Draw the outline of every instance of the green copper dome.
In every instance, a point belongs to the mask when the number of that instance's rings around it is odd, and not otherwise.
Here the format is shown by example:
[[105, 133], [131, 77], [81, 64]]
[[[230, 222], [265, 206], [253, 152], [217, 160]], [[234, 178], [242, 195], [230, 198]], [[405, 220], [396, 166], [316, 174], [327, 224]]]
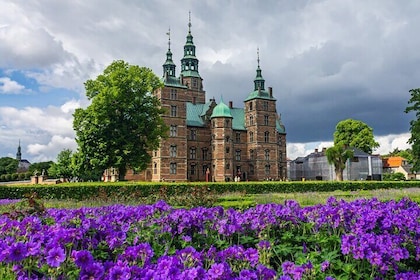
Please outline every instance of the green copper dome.
[[211, 118], [219, 117], [232, 118], [233, 118], [230, 108], [222, 101], [219, 104], [214, 107], [213, 112], [211, 116]]

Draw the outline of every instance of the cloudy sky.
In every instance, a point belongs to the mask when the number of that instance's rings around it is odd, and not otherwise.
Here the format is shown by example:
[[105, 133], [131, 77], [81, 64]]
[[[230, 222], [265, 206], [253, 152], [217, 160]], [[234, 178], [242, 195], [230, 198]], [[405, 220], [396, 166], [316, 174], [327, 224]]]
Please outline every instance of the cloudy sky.
[[168, 39], [166, 32], [171, 29], [171, 46], [178, 75], [188, 28], [188, 15], [191, 10], [192, 29], [200, 71], [208, 98], [232, 100], [235, 107], [243, 107], [243, 101], [253, 89], [253, 81], [257, 64], [257, 47], [260, 51], [260, 63], [267, 86], [271, 86], [277, 101], [277, 108], [287, 129], [288, 157], [293, 159], [305, 155], [315, 148], [330, 147], [335, 126], [339, 121], [350, 118], [360, 120], [372, 127], [376, 139], [382, 146], [374, 152], [384, 154], [396, 148], [408, 149], [409, 121], [415, 116], [405, 114], [410, 89], [420, 87], [420, 1], [414, 0], [275, 0], [271, 1], [247, 0], [242, 1], [214, 0], [187, 1], [151, 0], [83, 0], [78, 1], [34, 0], [0, 0], [0, 156], [14, 156], [20, 139], [24, 158], [32, 162], [55, 160], [58, 153], [65, 148], [76, 149], [72, 126], [72, 115], [75, 108], [88, 106], [83, 83], [101, 73], [113, 60], [122, 59], [129, 63], [148, 67], [161, 77]]

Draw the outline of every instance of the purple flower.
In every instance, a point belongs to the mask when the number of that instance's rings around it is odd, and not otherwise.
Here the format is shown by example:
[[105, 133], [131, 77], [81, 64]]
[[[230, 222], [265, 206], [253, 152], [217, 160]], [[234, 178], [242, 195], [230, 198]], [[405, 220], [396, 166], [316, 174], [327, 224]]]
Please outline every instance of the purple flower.
[[90, 251], [84, 250], [80, 250], [82, 251], [73, 251], [72, 256], [74, 259], [75, 264], [80, 267], [84, 267], [90, 265], [93, 261], [93, 257]]
[[209, 280], [210, 279], [226, 279], [229, 275], [230, 277], [231, 271], [229, 266], [227, 263], [223, 262], [224, 263], [214, 263], [208, 271]]
[[114, 266], [110, 268], [109, 273], [109, 278], [107, 279], [114, 280], [119, 280], [130, 279], [131, 275], [130, 270], [126, 263], [118, 261]]
[[59, 267], [62, 262], [66, 259], [66, 256], [64, 250], [60, 247], [56, 247], [51, 249], [50, 249], [46, 258], [47, 262], [47, 264], [51, 266], [52, 267]]
[[321, 271], [324, 272], [328, 269], [330, 264], [328, 260], [327, 260], [321, 263]]
[[102, 279], [102, 278], [104, 274], [104, 269], [103, 265], [97, 262], [93, 263], [90, 263], [90, 264], [82, 267], [80, 274], [80, 279], [83, 280]]
[[12, 244], [10, 248], [10, 253], [8, 258], [10, 261], [14, 261], [18, 262], [22, 260], [26, 257], [27, 253], [27, 247], [24, 243], [20, 242], [19, 242]]

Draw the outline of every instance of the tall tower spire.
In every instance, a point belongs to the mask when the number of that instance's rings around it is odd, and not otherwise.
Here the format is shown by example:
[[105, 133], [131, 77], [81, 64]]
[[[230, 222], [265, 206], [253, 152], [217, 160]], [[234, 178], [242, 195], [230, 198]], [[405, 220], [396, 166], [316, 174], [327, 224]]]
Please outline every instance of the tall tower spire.
[[21, 155], [21, 149], [20, 140], [19, 138], [19, 143], [16, 156], [16, 160], [21, 161], [21, 157], [22, 153]]
[[172, 58], [171, 46], [170, 35], [170, 28], [169, 28], [167, 33], [165, 34], [168, 35], [168, 50], [166, 54], [166, 60], [164, 64], [163, 65], [163, 76], [166, 81], [167, 76], [168, 77], [175, 77], [175, 70], [176, 66], [173, 61]]
[[191, 12], [189, 12], [188, 33], [186, 38], [187, 38], [186, 44], [184, 46], [184, 55], [182, 59], [181, 60], [181, 72], [182, 76], [187, 77], [195, 77], [200, 78], [200, 76], [198, 70], [198, 62], [199, 62], [195, 55], [195, 46], [193, 42], [193, 37], [191, 33]]
[[260, 67], [260, 61], [259, 52], [259, 48], [257, 48], [257, 68], [256, 73], [257, 71], [256, 77], [254, 80], [254, 90], [264, 90], [264, 87], [265, 81], [263, 78], [261, 73], [262, 71]]

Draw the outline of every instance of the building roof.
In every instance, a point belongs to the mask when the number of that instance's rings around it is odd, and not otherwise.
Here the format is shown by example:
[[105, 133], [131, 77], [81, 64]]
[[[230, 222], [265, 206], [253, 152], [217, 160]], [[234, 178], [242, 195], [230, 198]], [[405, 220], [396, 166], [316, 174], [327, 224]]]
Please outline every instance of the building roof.
[[172, 76], [167, 76], [162, 78], [162, 82], [163, 82], [165, 86], [181, 88], [187, 88], [187, 86], [183, 85], [180, 81], [180, 79]]
[[390, 168], [393, 167], [399, 167], [405, 165], [405, 163], [406, 159], [402, 157], [398, 156], [393, 156], [395, 157], [388, 157], [383, 159], [383, 166], [386, 167]]
[[221, 100], [221, 101], [213, 110], [213, 114], [212, 112], [211, 118], [221, 117], [228, 118], [233, 118], [230, 108]]
[[276, 99], [274, 97], [270, 96], [269, 92], [264, 90], [253, 90], [255, 91], [251, 92], [245, 100], [246, 101], [248, 101], [254, 99], [260, 99], [273, 100], [275, 101]]

